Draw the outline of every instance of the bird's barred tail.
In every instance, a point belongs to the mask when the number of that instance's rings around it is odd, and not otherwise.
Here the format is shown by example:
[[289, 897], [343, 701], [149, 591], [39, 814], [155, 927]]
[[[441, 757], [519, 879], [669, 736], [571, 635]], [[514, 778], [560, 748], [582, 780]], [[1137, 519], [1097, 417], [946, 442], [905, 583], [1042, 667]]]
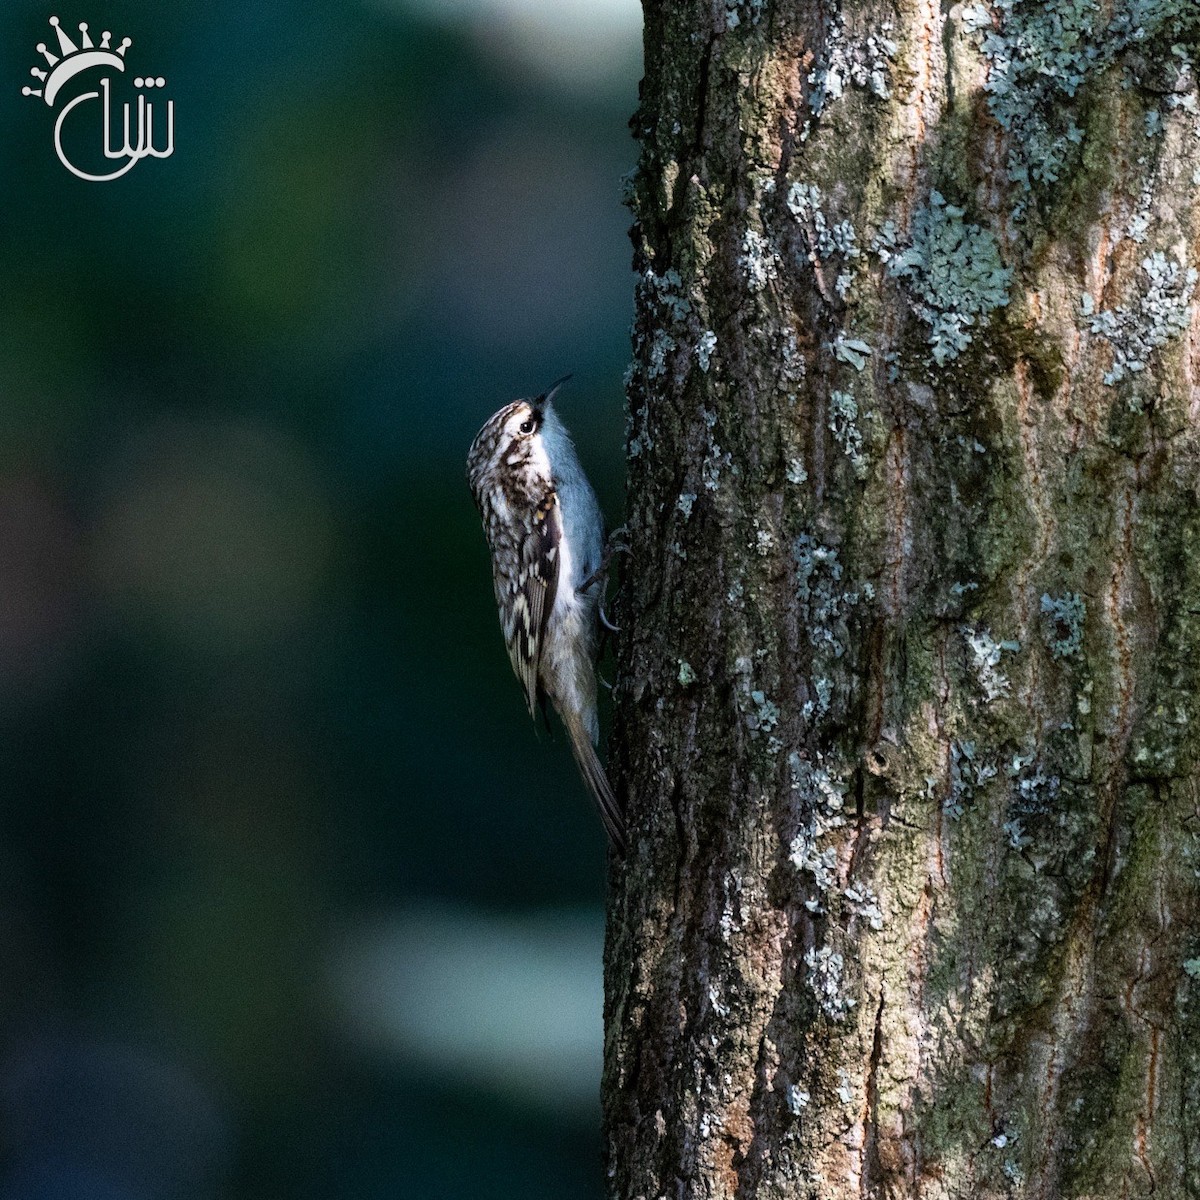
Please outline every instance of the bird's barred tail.
[[564, 721], [574, 756], [584, 781], [592, 794], [609, 837], [615, 849], [623, 856], [627, 849], [626, 826], [623, 812], [614, 794], [588, 734], [579, 718], [573, 717]]

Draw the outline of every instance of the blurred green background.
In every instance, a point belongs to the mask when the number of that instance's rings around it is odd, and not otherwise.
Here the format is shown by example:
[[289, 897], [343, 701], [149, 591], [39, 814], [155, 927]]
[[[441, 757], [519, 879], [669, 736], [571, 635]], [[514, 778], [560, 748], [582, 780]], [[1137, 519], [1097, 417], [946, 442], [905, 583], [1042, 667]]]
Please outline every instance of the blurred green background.
[[[621, 522], [621, 386], [633, 293], [620, 182], [636, 154], [627, 130], [641, 59], [637, 0], [460, 0], [62, 4], [8, 0], [0, 14], [3, 321], [0, 332], [0, 1200], [599, 1197], [598, 1121], [604, 838], [561, 739], [537, 734], [526, 714], [499, 637], [482, 534], [462, 475], [468, 442], [492, 410], [573, 370], [561, 407], [613, 525]], [[75, 180], [54, 157], [51, 110], [20, 94], [52, 16], [133, 38], [129, 70], [163, 75], [176, 106], [176, 153], [102, 185]]]

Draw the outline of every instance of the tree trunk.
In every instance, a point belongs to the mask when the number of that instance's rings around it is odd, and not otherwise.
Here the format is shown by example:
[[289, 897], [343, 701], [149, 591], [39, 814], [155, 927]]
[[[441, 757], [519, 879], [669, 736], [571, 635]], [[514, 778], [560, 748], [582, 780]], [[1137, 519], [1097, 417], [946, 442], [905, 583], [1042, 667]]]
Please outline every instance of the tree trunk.
[[612, 761], [631, 812], [632, 852], [614, 867], [606, 965], [606, 1137], [610, 1195], [622, 1199], [1200, 1196], [1200, 814], [1196, 680], [1200, 669], [1200, 327], [1192, 303], [1200, 245], [1200, 17], [1195, 0], [994, 0], [944, 10], [930, 0], [789, 4], [760, 0], [646, 0], [646, 74], [635, 129], [643, 150], [631, 191], [638, 286], [630, 396], [628, 527]]

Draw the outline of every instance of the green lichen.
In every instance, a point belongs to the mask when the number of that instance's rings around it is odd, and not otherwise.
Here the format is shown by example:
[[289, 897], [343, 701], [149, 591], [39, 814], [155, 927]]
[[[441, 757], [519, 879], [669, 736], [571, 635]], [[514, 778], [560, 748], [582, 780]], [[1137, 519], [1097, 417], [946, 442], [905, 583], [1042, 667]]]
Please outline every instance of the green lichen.
[[857, 1000], [845, 992], [843, 986], [843, 976], [845, 965], [843, 956], [826, 944], [820, 948], [810, 947], [806, 953], [804, 960], [807, 971], [807, 981], [821, 1009], [831, 1020], [840, 1021], [857, 1005]]
[[750, 693], [750, 698], [755, 707], [754, 713], [747, 723], [753, 731], [769, 732], [778, 724], [780, 713], [777, 705], [767, 697], [765, 693], [760, 690], [755, 690]]
[[992, 760], [978, 751], [975, 741], [969, 739], [951, 743], [950, 791], [942, 808], [951, 819], [959, 819], [974, 800], [976, 791], [998, 775], [999, 769]]
[[744, 23], [754, 26], [758, 25], [762, 16], [765, 0], [747, 0], [746, 4], [738, 0], [726, 0], [725, 13], [727, 31], [734, 30]]
[[1059, 597], [1042, 594], [1040, 607], [1044, 620], [1044, 634], [1053, 658], [1075, 657], [1080, 654], [1086, 609], [1086, 603], [1078, 593], [1068, 593]]
[[[858, 41], [847, 37], [844, 18], [839, 12], [835, 17], [823, 41], [824, 59], [814, 66], [807, 78], [809, 89], [808, 104], [813, 117], [819, 117], [829, 104], [841, 98], [849, 86], [862, 88], [882, 99], [890, 98], [890, 69], [898, 50], [898, 44], [891, 39], [892, 23], [884, 21], [878, 31]], [[802, 128], [801, 139], [806, 140], [811, 128], [811, 121]]]
[[[1084, 293], [1080, 302], [1081, 315], [1090, 333], [1105, 339], [1112, 348], [1112, 364], [1102, 380], [1108, 386], [1143, 373], [1155, 351], [1181, 335], [1189, 328], [1192, 314], [1191, 299], [1199, 276], [1197, 270], [1156, 251], [1143, 259], [1141, 265], [1148, 282], [1136, 305], [1096, 311], [1091, 293]], [[1130, 400], [1130, 407], [1139, 412], [1143, 401], [1135, 390]]]
[[964, 626], [961, 631], [970, 652], [972, 665], [977, 681], [988, 703], [1009, 692], [1010, 682], [1000, 668], [1002, 653], [1017, 653], [1021, 647], [1018, 642], [1011, 640], [997, 641], [988, 629], [975, 630]]
[[[876, 245], [887, 262], [888, 274], [907, 281], [916, 315], [930, 327], [929, 340], [934, 360], [940, 367], [966, 349], [973, 339], [970, 330], [996, 309], [1008, 304], [1011, 269], [1003, 265], [997, 241], [992, 233], [964, 220], [965, 210], [949, 204], [938, 191], [931, 192], [929, 203], [921, 208], [913, 218], [910, 246], [893, 253], [882, 239], [885, 231], [876, 236]], [[893, 240], [894, 230], [886, 231]]]
[[802, 227], [813, 258], [822, 262], [837, 258], [841, 264], [841, 269], [836, 277], [835, 290], [841, 299], [845, 300], [854, 281], [858, 262], [863, 257], [855, 228], [849, 220], [836, 220], [828, 215], [823, 208], [823, 196], [818, 185], [796, 181], [789, 188], [785, 205]]
[[848, 338], [842, 335], [835, 340], [830, 347], [836, 359], [852, 367], [859, 372], [863, 370], [872, 351], [869, 344], [858, 338]]
[[815, 238], [814, 253], [823, 260], [838, 256], [848, 259], [857, 259], [861, 252], [857, 244], [857, 236], [853, 225], [847, 221], [831, 221], [822, 208], [823, 199], [821, 191], [816, 185], [796, 182], [790, 186], [786, 202], [788, 208], [797, 218], [812, 222]]
[[1030, 188], [1034, 182], [1054, 183], [1059, 177], [1068, 158], [1082, 140], [1082, 131], [1069, 114], [1060, 122], [1050, 123], [1062, 110], [1061, 96], [1074, 97], [1099, 58], [1095, 43], [1104, 24], [1096, 0], [1053, 0], [1031, 4], [1022, 0], [999, 0], [990, 7], [978, 2], [963, 11], [963, 24], [980, 35], [981, 49], [990, 61], [985, 89], [992, 114], [1011, 134], [1008, 169], [1009, 179]]
[[765, 237], [754, 228], [748, 228], [743, 236], [740, 262], [745, 273], [747, 285], [751, 291], [758, 292], [763, 291], [778, 275], [779, 262], [777, 256]]
[[[962, 24], [974, 36], [989, 65], [985, 89], [991, 114], [1008, 132], [1008, 176], [1025, 194], [1057, 183], [1077, 162], [1084, 137], [1074, 102], [1092, 78], [1120, 61], [1133, 46], [1153, 57], [1148, 45], [1157, 40], [1179, 42], [1200, 29], [1200, 15], [1194, 0], [1123, 0], [1110, 9], [1096, 0], [993, 0], [988, 5], [980, 1], [963, 9]], [[1025, 212], [1026, 200], [1017, 201], [1015, 217]]]
[[859, 412], [857, 402], [851, 393], [835, 390], [829, 394], [828, 426], [834, 438], [847, 457], [856, 476], [861, 479], [866, 475], [867, 462], [863, 455], [863, 436], [858, 424]]
[[842, 586], [843, 569], [836, 549], [818, 544], [809, 534], [799, 534], [793, 545], [793, 557], [796, 564], [796, 584], [810, 642], [814, 650], [835, 660], [843, 655], [849, 639], [845, 624], [849, 612], [859, 601], [859, 591], [846, 591]]
[[1030, 826], [1040, 824], [1052, 809], [1061, 785], [1060, 777], [1046, 772], [1036, 753], [1032, 751], [1023, 754], [1015, 753], [1003, 763], [1004, 774], [1011, 780], [1009, 805], [1003, 827], [1013, 849], [1023, 850], [1034, 842], [1034, 837], [1029, 831]]

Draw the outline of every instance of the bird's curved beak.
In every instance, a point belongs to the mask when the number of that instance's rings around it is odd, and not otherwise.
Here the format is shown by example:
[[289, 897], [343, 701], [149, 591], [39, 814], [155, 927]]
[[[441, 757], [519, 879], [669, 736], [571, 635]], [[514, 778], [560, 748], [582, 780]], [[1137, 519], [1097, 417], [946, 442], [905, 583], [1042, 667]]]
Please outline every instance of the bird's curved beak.
[[555, 397], [564, 384], [572, 378], [572, 374], [567, 374], [556, 381], [532, 402], [535, 411], [540, 415], [543, 409], [551, 405]]

